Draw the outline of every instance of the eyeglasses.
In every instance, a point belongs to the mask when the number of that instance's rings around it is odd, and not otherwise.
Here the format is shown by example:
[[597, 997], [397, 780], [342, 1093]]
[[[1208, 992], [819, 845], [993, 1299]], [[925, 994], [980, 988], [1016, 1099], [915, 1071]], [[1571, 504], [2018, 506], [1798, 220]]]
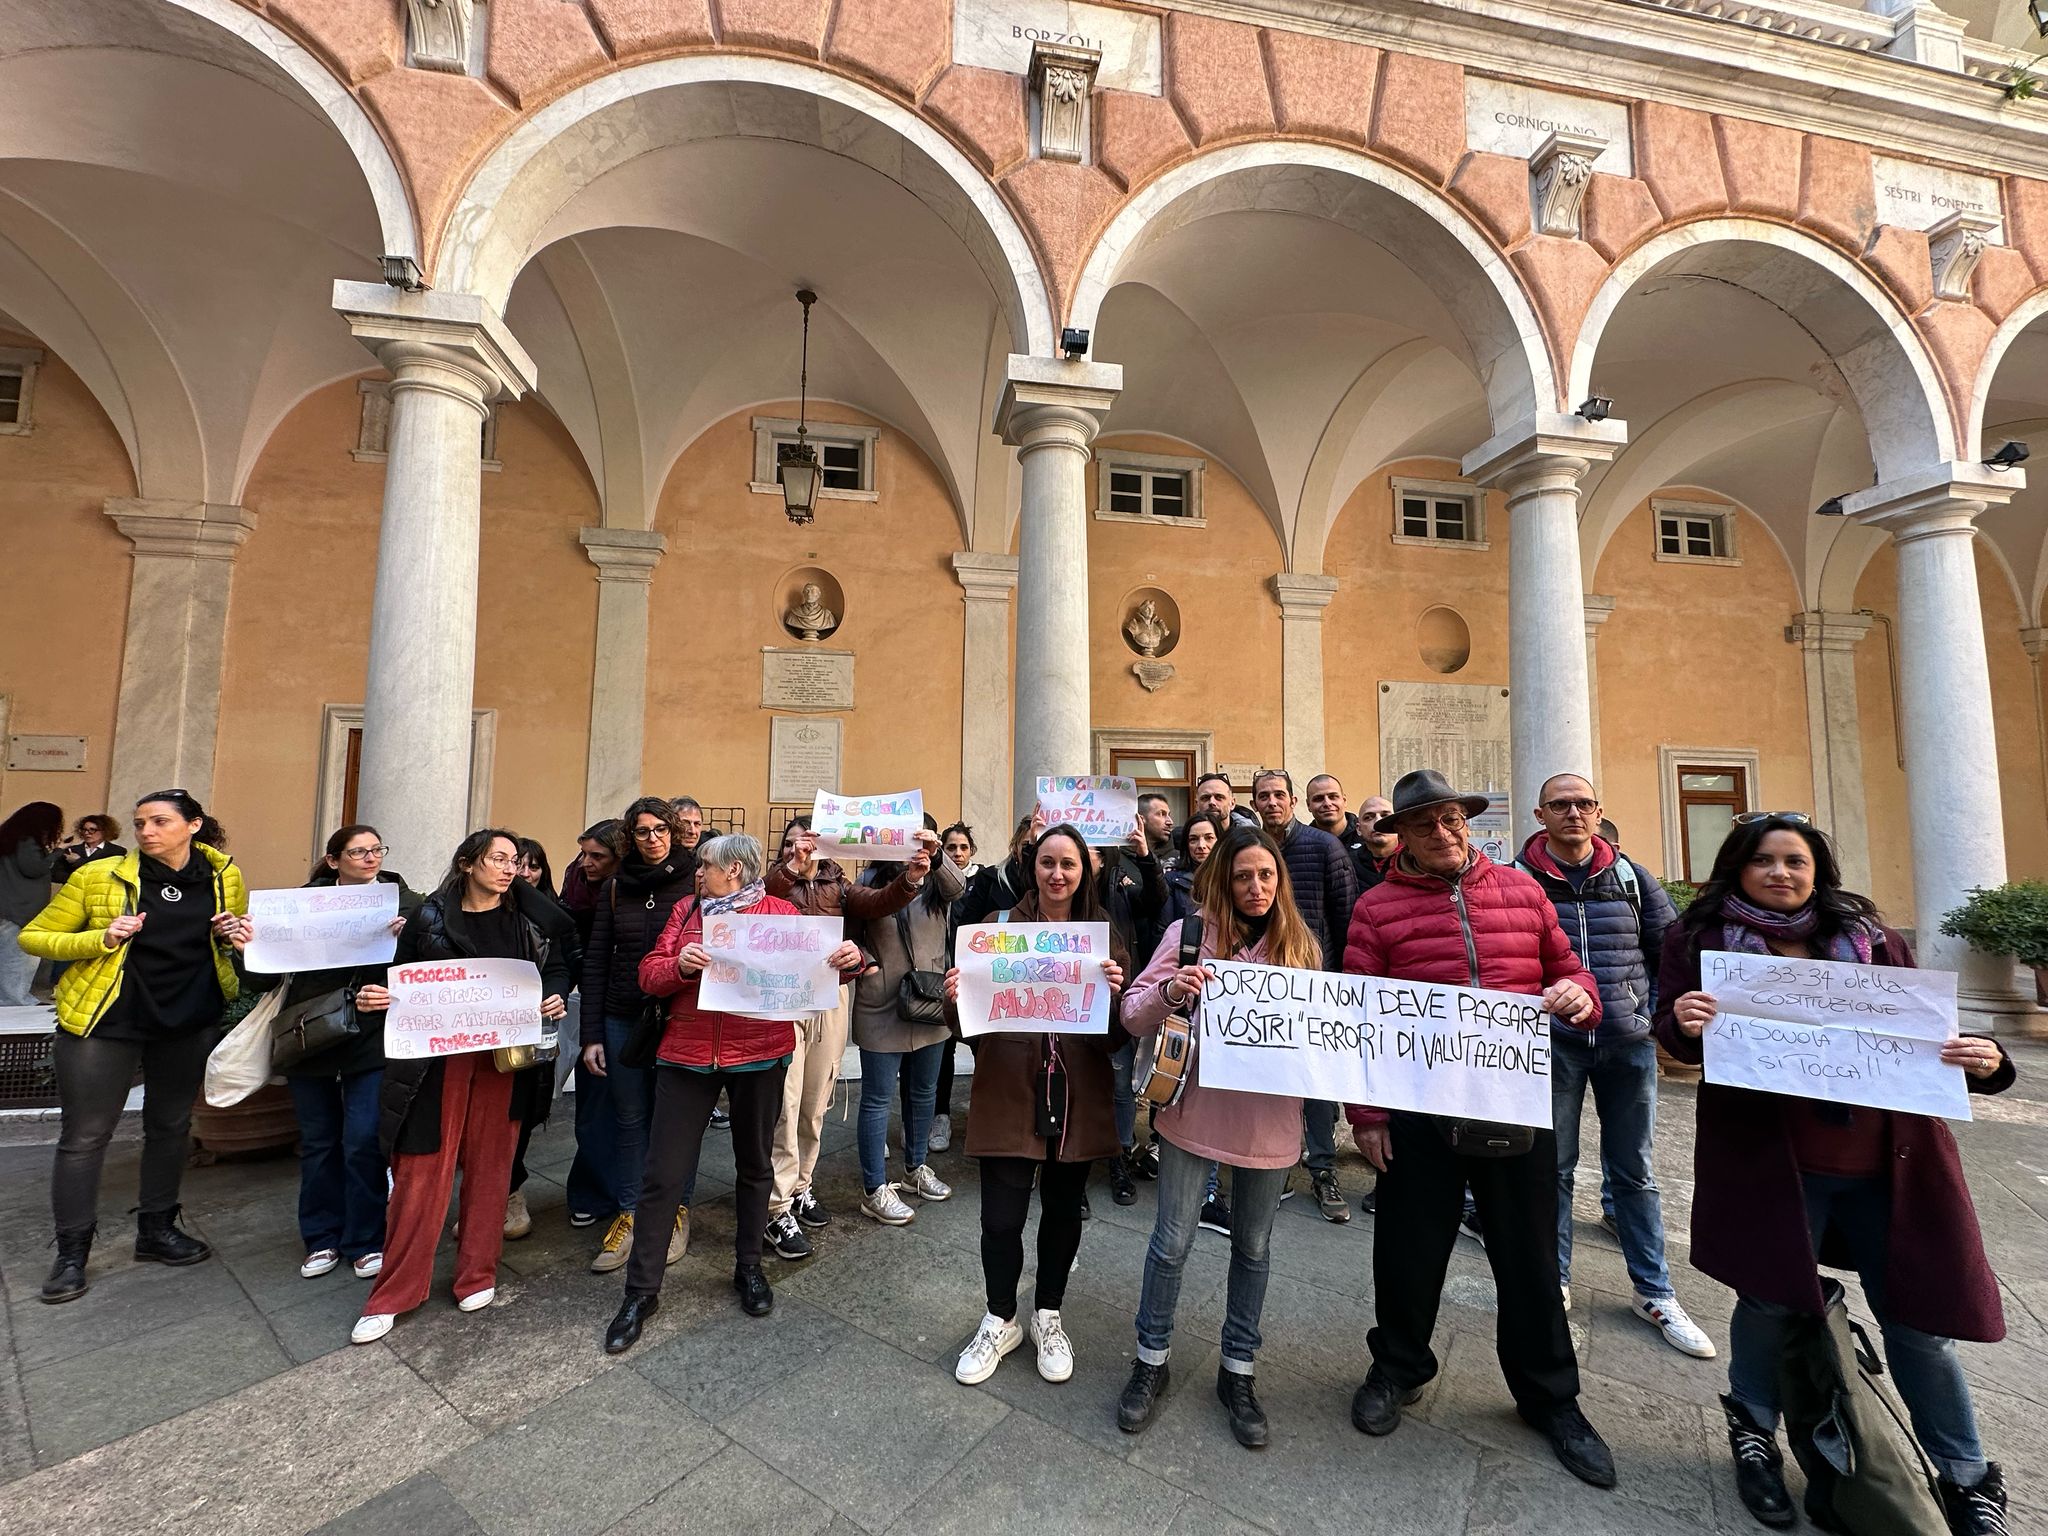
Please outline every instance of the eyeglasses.
[[631, 834], [636, 841], [654, 841], [670, 836], [670, 829], [665, 826], [658, 825], [651, 827], [635, 827]]
[[1733, 825], [1746, 826], [1767, 821], [1775, 820], [1798, 826], [1812, 825], [1812, 817], [1807, 813], [1796, 811], [1756, 811], [1736, 814], [1732, 819]]
[[1561, 815], [1572, 813], [1589, 816], [1599, 809], [1599, 802], [1589, 799], [1555, 799], [1544, 802], [1544, 808], [1552, 814]]
[[1419, 816], [1404, 818], [1395, 829], [1422, 833], [1438, 828], [1453, 833], [1464, 830], [1468, 825], [1468, 819], [1460, 812], [1450, 812], [1427, 818]]
[[486, 855], [477, 862], [502, 869], [516, 869], [521, 862], [518, 858], [504, 855]]
[[388, 846], [378, 845], [373, 847], [363, 848], [350, 848], [343, 850], [342, 857], [359, 862], [368, 862], [383, 858], [389, 851]]

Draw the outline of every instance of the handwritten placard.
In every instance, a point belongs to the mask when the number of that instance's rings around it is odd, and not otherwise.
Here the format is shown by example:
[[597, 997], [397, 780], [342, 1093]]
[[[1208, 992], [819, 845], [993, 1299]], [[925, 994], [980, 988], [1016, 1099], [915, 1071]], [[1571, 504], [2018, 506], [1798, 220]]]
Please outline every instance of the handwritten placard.
[[925, 827], [921, 789], [879, 796], [838, 796], [820, 790], [815, 797], [811, 826], [818, 839], [817, 856], [825, 858], [907, 862], [920, 850], [917, 835]]
[[1940, 1045], [1957, 1036], [1956, 979], [1952, 972], [1713, 951], [1701, 955], [1701, 985], [1721, 1008], [1706, 1030], [1703, 1048], [1705, 1078], [1714, 1083], [1862, 1107], [1891, 1109], [1968, 1121], [1971, 1117], [1964, 1071], [1940, 1062]]
[[432, 1058], [521, 1045], [541, 1045], [543, 1038], [541, 980], [536, 966], [529, 961], [501, 958], [475, 958], [392, 966], [386, 976], [392, 1002], [385, 1019], [385, 1053], [392, 1061]]
[[1134, 778], [1088, 775], [1084, 776], [1040, 776], [1036, 781], [1038, 805], [1047, 826], [1074, 825], [1090, 845], [1113, 846], [1124, 842], [1137, 827], [1137, 788]]
[[967, 1037], [1000, 1032], [1107, 1034], [1110, 998], [1102, 967], [1110, 955], [1107, 923], [975, 924], [959, 930], [955, 958], [960, 973], [958, 1007], [962, 1034]]
[[1195, 1065], [1195, 1079], [1205, 1087], [1358, 1103], [1370, 1101], [1366, 1064], [1372, 1035], [1365, 1000], [1370, 981], [1365, 977], [1241, 962], [1209, 961], [1215, 979], [1205, 986], [1198, 1015], [1201, 1034]]
[[702, 943], [713, 957], [700, 982], [700, 1004], [705, 1010], [776, 1019], [792, 1019], [835, 1007], [839, 999], [840, 976], [825, 960], [843, 941], [843, 925], [841, 917], [767, 915], [728, 912], [705, 920]]
[[250, 891], [247, 910], [254, 931], [243, 958], [250, 971], [273, 975], [388, 963], [396, 956], [396, 938], [390, 926], [398, 914], [398, 884], [380, 881], [359, 885], [336, 885]]

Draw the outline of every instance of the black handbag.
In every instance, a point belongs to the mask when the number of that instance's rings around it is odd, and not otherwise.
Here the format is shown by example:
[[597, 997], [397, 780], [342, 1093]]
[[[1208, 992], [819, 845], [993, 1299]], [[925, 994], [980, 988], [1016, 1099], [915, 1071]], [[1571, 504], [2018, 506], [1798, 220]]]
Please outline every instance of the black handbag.
[[1430, 1116], [1437, 1132], [1453, 1152], [1475, 1157], [1496, 1158], [1522, 1155], [1534, 1150], [1536, 1127], [1477, 1120]]
[[947, 1022], [943, 972], [917, 969], [913, 948], [911, 927], [906, 910], [899, 909], [895, 917], [905, 954], [912, 967], [899, 981], [896, 1008], [899, 1019], [910, 1024], [942, 1025]]
[[[619, 1064], [632, 1069], [651, 1069], [655, 1064], [660, 1043], [666, 1031], [670, 1010], [670, 997], [643, 996], [634, 1024], [618, 1054]], [[686, 929], [690, 918], [686, 914], [680, 927]]]
[[271, 1027], [271, 1063], [274, 1071], [288, 1071], [301, 1062], [361, 1033], [353, 1001], [353, 989], [339, 988], [281, 1008]]

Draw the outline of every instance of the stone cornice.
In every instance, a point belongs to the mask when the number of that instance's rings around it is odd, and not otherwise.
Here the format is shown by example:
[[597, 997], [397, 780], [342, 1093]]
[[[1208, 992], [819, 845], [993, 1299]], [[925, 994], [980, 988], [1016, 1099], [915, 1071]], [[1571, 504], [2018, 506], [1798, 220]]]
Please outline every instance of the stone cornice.
[[495, 396], [516, 399], [536, 386], [536, 365], [495, 310], [475, 295], [429, 291], [407, 292], [381, 284], [341, 280], [333, 284], [333, 307], [347, 320], [354, 335], [396, 373], [400, 362], [430, 359], [475, 377], [487, 400]]
[[257, 525], [256, 513], [240, 506], [190, 501], [110, 497], [102, 509], [134, 546], [134, 556], [231, 562]]
[[585, 527], [578, 530], [578, 540], [597, 569], [599, 582], [648, 583], [667, 546], [666, 536], [658, 531], [607, 527]]
[[1282, 572], [1269, 577], [1269, 587], [1281, 611], [1283, 620], [1320, 622], [1339, 587], [1339, 579], [1333, 576]]
[[955, 551], [951, 557], [953, 571], [963, 590], [963, 602], [983, 601], [1007, 604], [1018, 585], [1018, 558], [1012, 555], [969, 551]]

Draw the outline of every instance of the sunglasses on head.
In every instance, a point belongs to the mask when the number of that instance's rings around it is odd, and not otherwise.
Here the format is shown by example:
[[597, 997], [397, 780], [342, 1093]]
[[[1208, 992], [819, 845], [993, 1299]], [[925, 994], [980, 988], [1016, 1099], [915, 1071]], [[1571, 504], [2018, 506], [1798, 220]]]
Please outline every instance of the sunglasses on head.
[[1807, 826], [1812, 824], [1812, 817], [1803, 811], [1756, 811], [1736, 814], [1732, 819], [1733, 825], [1746, 826], [1774, 820], [1797, 826]]

